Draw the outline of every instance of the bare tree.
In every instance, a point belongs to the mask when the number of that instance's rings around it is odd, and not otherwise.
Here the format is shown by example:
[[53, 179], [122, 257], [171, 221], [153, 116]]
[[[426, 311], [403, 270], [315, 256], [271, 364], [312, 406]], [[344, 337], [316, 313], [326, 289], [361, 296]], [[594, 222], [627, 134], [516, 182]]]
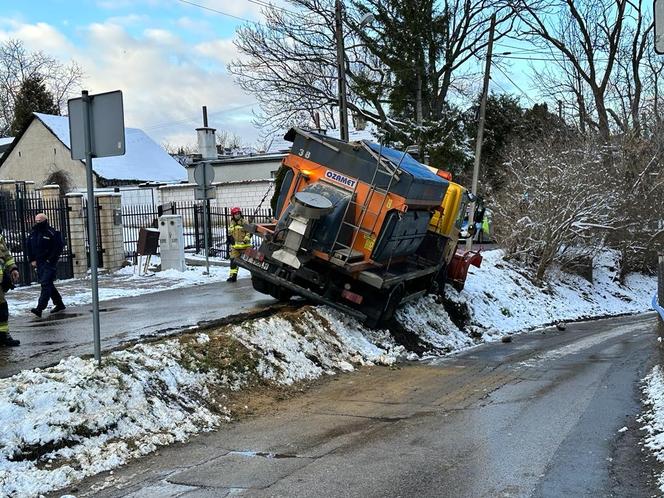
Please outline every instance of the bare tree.
[[664, 140], [658, 132], [649, 141], [633, 135], [625, 135], [620, 142], [618, 152], [613, 155], [614, 189], [617, 202], [614, 220], [615, 230], [608, 239], [610, 246], [619, 251], [621, 261], [620, 274], [621, 281], [632, 271], [649, 271], [655, 268], [658, 253], [664, 250], [664, 183], [664, 176], [661, 165], [664, 159]]
[[[585, 114], [580, 102], [580, 113], [584, 121], [597, 130], [602, 138], [607, 142], [611, 132], [610, 116], [621, 127], [627, 127], [626, 117], [638, 128], [638, 110], [642, 88], [639, 73], [639, 68], [652, 26], [652, 20], [646, 16], [641, 0], [610, 0], [606, 1], [590, 0], [511, 0], [514, 11], [522, 23], [522, 36], [528, 37], [536, 47], [553, 52], [552, 63], [587, 87], [593, 96], [594, 112]], [[622, 81], [628, 88], [619, 96], [625, 107], [624, 113], [611, 107], [612, 87], [616, 84], [615, 73], [617, 67], [627, 78]], [[576, 93], [581, 97], [584, 91], [579, 89]], [[573, 84], [569, 90], [576, 89]]]
[[32, 77], [39, 77], [43, 82], [47, 90], [53, 95], [55, 102], [59, 109], [64, 110], [68, 99], [81, 85], [83, 73], [79, 65], [73, 61], [66, 65], [40, 51], [34, 52], [27, 50], [21, 40], [10, 39], [0, 44], [0, 134], [5, 136], [13, 119], [16, 99], [23, 82]]
[[610, 188], [609, 168], [603, 158], [604, 151], [592, 142], [566, 143], [557, 140], [545, 140], [539, 143], [515, 146], [511, 155], [512, 159], [506, 166], [505, 186], [498, 195], [493, 206], [497, 240], [505, 247], [509, 257], [518, 259], [535, 267], [534, 281], [542, 282], [548, 269], [555, 263], [567, 263], [581, 257], [591, 257], [603, 247], [606, 235], [615, 229], [614, 222], [615, 209], [617, 205], [615, 189]]
[[[344, 65], [349, 89], [348, 108], [352, 113], [396, 134], [413, 125], [406, 121], [421, 125], [423, 119], [438, 120], [446, 111], [452, 89], [466, 87], [464, 80], [474, 59], [486, 49], [491, 13], [498, 12], [498, 39], [510, 30], [513, 17], [504, 0], [446, 0], [442, 6], [427, 0], [412, 2], [357, 0], [344, 11], [345, 43], [346, 49]], [[291, 0], [289, 9], [272, 6], [264, 8], [265, 25], [247, 25], [238, 30], [236, 44], [243, 56], [228, 66], [244, 90], [256, 95], [261, 105], [260, 123], [271, 129], [284, 128], [294, 123], [311, 122], [313, 114], [319, 112], [322, 126], [336, 127], [335, 109], [338, 105], [334, 13], [334, 0]], [[399, 85], [406, 94], [403, 99], [412, 103], [408, 120], [394, 114], [395, 103], [392, 94]], [[375, 21], [366, 25], [359, 20], [368, 12], [374, 15]]]

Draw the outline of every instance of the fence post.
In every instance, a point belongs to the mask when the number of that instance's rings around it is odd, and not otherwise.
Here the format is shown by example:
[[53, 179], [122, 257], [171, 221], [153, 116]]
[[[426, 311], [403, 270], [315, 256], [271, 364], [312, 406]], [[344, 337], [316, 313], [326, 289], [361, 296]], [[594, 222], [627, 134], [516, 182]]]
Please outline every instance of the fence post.
[[70, 249], [72, 260], [73, 276], [77, 278], [86, 276], [88, 268], [86, 242], [86, 222], [84, 213], [83, 198], [83, 193], [70, 193], [66, 195], [68, 207], [68, 217], [70, 232]]
[[60, 196], [60, 185], [44, 185], [40, 190], [41, 197], [45, 204], [49, 205], [54, 203], [59, 200]]
[[118, 193], [98, 194], [96, 198], [100, 210], [99, 221], [99, 228], [101, 235], [101, 246], [103, 249], [103, 267], [108, 270], [113, 271], [120, 269], [125, 261], [124, 252], [123, 229], [121, 211], [121, 194]]

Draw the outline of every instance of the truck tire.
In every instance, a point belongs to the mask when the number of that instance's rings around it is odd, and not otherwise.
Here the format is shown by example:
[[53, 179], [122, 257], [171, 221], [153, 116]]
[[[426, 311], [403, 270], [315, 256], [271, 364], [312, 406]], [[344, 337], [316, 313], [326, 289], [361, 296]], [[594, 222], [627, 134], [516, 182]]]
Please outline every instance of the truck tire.
[[256, 291], [261, 293], [270, 295], [270, 290], [271, 284], [267, 281], [257, 276], [252, 274], [251, 280], [252, 282], [252, 286]]
[[281, 302], [288, 302], [291, 298], [293, 296], [293, 292], [289, 289], [281, 287], [275, 284], [270, 284], [270, 290], [269, 294], [276, 299]]
[[379, 327], [385, 325], [392, 319], [404, 296], [405, 292], [405, 286], [403, 282], [398, 284], [388, 291], [386, 295], [386, 301], [378, 323]]

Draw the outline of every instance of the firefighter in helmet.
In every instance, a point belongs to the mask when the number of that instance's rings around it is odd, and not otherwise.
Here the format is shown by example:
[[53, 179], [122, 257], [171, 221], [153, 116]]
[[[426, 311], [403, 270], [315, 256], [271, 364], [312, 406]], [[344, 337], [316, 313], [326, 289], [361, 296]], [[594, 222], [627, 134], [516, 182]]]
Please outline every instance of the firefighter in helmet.
[[235, 259], [239, 257], [244, 250], [251, 246], [251, 235], [244, 227], [245, 221], [242, 215], [242, 210], [238, 207], [231, 208], [231, 221], [228, 230], [228, 242], [230, 246], [230, 275], [227, 282], [237, 282], [238, 267]]

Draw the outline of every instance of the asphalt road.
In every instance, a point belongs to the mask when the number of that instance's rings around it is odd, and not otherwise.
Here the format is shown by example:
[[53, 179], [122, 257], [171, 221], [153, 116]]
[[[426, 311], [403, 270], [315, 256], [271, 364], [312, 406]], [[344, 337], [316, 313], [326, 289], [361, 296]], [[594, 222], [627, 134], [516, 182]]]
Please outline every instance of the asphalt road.
[[651, 466], [638, 445], [639, 381], [661, 354], [654, 313], [644, 315], [573, 324], [563, 332], [552, 330], [516, 336], [512, 343], [488, 344], [448, 359], [405, 365], [399, 369], [376, 367], [325, 379], [299, 397], [275, 404], [273, 412], [220, 428], [216, 433], [200, 435], [187, 444], [171, 446], [118, 470], [87, 480], [73, 491], [78, 496], [119, 497], [217, 497], [229, 495], [255, 496], [368, 497], [401, 496], [482, 497], [652, 496], [656, 493], [650, 480]]
[[[163, 334], [173, 330], [194, 325], [273, 304], [274, 300], [253, 290], [250, 279], [242, 279], [234, 284], [224, 282], [147, 294], [140, 296], [117, 299], [100, 303], [102, 350], [115, 347], [124, 343], [141, 337]], [[67, 356], [93, 354], [93, 338], [91, 306], [69, 307], [65, 312], [50, 316], [46, 313], [41, 319], [26, 314], [10, 318], [11, 334], [22, 342], [20, 347], [0, 349], [0, 377], [6, 377], [25, 369], [48, 366]]]

